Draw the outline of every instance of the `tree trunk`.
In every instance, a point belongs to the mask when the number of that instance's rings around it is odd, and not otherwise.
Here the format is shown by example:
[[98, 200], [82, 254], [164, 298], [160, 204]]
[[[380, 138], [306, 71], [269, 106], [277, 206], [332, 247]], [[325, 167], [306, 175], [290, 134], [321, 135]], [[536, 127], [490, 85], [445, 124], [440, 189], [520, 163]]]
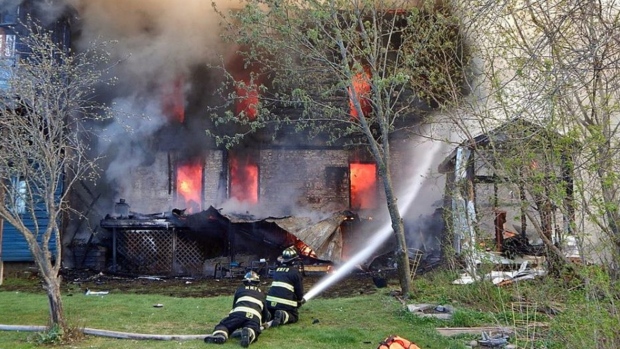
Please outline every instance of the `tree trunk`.
[[397, 263], [399, 280], [403, 297], [408, 298], [409, 294], [412, 289], [411, 270], [409, 262], [404, 225], [398, 207], [396, 198], [393, 192], [393, 188], [389, 174], [384, 174], [383, 179], [385, 190], [388, 209], [392, 224], [392, 228], [396, 237], [398, 245], [396, 253], [395, 252]]
[[47, 294], [49, 303], [50, 315], [50, 320], [52, 325], [58, 325], [63, 331], [64, 334], [67, 329], [66, 320], [65, 322], [63, 304], [61, 296], [60, 283], [60, 276], [50, 279], [54, 281], [46, 285]]
[[[58, 326], [65, 334], [68, 329], [64, 313], [64, 309], [61, 294], [61, 277], [58, 275], [59, 269], [52, 264], [51, 258], [47, 258], [44, 253], [39, 250], [39, 253], [35, 253], [35, 259], [44, 282], [44, 287], [46, 291], [48, 299], [50, 315], [50, 326]], [[59, 258], [60, 253], [58, 255]]]

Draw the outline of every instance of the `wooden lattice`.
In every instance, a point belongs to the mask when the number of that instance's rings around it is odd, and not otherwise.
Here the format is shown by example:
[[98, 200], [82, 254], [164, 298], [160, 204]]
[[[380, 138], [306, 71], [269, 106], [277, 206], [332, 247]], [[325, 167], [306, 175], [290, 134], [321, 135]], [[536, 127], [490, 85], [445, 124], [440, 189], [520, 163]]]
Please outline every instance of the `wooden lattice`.
[[201, 249], [197, 241], [187, 237], [182, 234], [177, 234], [174, 263], [174, 272], [177, 274], [183, 274], [198, 275], [202, 273], [203, 262], [205, 258]]
[[195, 274], [200, 272], [204, 258], [201, 249], [196, 241], [183, 236], [179, 237], [176, 231], [170, 230], [126, 230], [118, 235], [117, 248], [117, 253], [124, 258], [121, 267], [129, 272], [147, 274]]

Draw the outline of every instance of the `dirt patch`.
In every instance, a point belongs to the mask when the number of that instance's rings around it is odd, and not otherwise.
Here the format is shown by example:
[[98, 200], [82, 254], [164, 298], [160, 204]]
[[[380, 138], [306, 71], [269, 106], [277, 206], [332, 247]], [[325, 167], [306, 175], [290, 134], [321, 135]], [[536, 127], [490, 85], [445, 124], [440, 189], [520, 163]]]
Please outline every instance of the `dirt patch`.
[[[231, 279], [227, 278], [220, 279], [208, 278], [145, 276], [140, 277], [124, 275], [103, 273], [86, 270], [63, 270], [61, 274], [63, 278], [63, 294], [74, 294], [84, 292], [88, 289], [92, 291], [107, 291], [114, 293], [161, 294], [176, 297], [207, 297], [232, 295], [241, 282], [240, 278]], [[332, 285], [318, 296], [323, 298], [350, 297], [365, 294], [373, 294], [378, 290], [373, 281], [371, 276], [365, 273], [353, 273]], [[0, 288], [5, 291], [42, 292], [41, 282], [35, 269], [28, 269], [6, 275], [6, 279], [13, 278], [20, 279], [13, 282], [6, 282]], [[304, 278], [304, 288], [307, 293], [316, 283], [323, 279], [327, 274], [308, 274]], [[262, 285], [265, 289], [271, 284], [271, 279], [267, 277], [262, 277]]]

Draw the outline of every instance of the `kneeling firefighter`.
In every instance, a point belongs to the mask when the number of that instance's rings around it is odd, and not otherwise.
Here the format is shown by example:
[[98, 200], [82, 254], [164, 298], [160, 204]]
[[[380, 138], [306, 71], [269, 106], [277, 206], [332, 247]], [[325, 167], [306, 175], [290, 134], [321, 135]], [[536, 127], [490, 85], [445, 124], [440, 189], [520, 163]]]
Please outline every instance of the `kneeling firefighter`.
[[245, 274], [242, 285], [235, 291], [233, 302], [233, 308], [228, 315], [216, 325], [212, 334], [205, 337], [204, 342], [211, 343], [222, 344], [227, 341], [229, 334], [238, 329], [241, 329], [241, 347], [247, 347], [253, 342], [257, 340], [261, 332], [261, 323], [269, 321], [270, 316], [265, 303], [265, 296], [259, 287], [260, 279], [258, 273], [251, 271]]
[[303, 276], [295, 262], [300, 257], [294, 247], [288, 247], [282, 253], [280, 265], [276, 269], [273, 275], [273, 281], [266, 297], [267, 303], [267, 307], [273, 319], [270, 324], [270, 327], [276, 327], [281, 325], [294, 323], [298, 321], [298, 309], [305, 301], [303, 298]]

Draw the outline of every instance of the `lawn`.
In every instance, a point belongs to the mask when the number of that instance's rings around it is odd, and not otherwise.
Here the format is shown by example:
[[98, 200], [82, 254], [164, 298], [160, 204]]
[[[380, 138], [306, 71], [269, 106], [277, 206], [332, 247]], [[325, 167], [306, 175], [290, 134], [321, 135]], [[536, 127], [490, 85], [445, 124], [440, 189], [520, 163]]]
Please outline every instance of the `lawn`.
[[[581, 271], [592, 282], [583, 285], [578, 278], [570, 279], [541, 278], [499, 287], [487, 281], [466, 285], [453, 285], [456, 273], [448, 271], [432, 272], [416, 278], [409, 302], [451, 305], [456, 309], [450, 320], [421, 318], [407, 311], [405, 306], [393, 295], [399, 288], [396, 280], [390, 280], [387, 288], [360, 288], [363, 282], [355, 286], [352, 279], [333, 286], [338, 292], [327, 291], [308, 301], [301, 309], [299, 323], [266, 330], [251, 348], [322, 349], [375, 349], [380, 341], [389, 335], [396, 334], [414, 341], [422, 349], [462, 349], [473, 340], [482, 338], [480, 333], [447, 338], [439, 334], [436, 327], [504, 326], [515, 331], [509, 340], [519, 348], [538, 349], [556, 349], [589, 348], [614, 349], [619, 347], [617, 295], [620, 291], [612, 283], [594, 278], [599, 272], [597, 267]], [[133, 289], [110, 288], [110, 293], [102, 296], [85, 295], [77, 285], [66, 284], [63, 293], [65, 311], [71, 327], [159, 335], [206, 335], [230, 310], [233, 296], [195, 296], [210, 285], [207, 280], [189, 284], [183, 293], [170, 282], [147, 283], [145, 288], [138, 282]], [[47, 299], [36, 279], [8, 278], [0, 289], [0, 325], [46, 325], [48, 318]], [[239, 347], [239, 340], [233, 339], [221, 346], [205, 344], [201, 339], [164, 341], [119, 339], [87, 335], [80, 341], [53, 347], [62, 349], [101, 348], [202, 348], [209, 346], [219, 348]], [[51, 339], [48, 333], [0, 331], [0, 349], [19, 348], [38, 348], [40, 339]], [[344, 287], [356, 292], [342, 293]]]
[[[301, 308], [299, 323], [266, 330], [252, 347], [257, 349], [264, 348], [311, 349], [354, 348], [375, 349], [381, 340], [391, 334], [397, 334], [416, 342], [422, 349], [464, 348], [464, 340], [448, 339], [439, 335], [433, 328], [443, 325], [435, 320], [422, 320], [406, 312], [402, 304], [390, 294], [391, 288], [385, 288], [375, 294], [344, 298], [314, 298]], [[232, 296], [204, 298], [180, 298], [150, 294], [110, 294], [102, 296], [87, 296], [82, 294], [64, 295], [64, 304], [67, 316], [72, 326], [136, 333], [186, 335], [207, 334], [231, 308]], [[4, 292], [0, 286], [0, 325], [45, 325], [48, 317], [46, 295], [18, 292]], [[156, 341], [116, 339], [86, 335], [85, 340], [57, 347], [69, 348], [203, 348], [207, 345], [201, 340], [173, 341]], [[42, 335], [34, 332], [21, 332], [5, 331], [0, 334], [0, 348], [37, 348], [36, 339]], [[224, 345], [215, 347], [239, 347], [238, 340], [232, 339]], [[155, 304], [163, 304], [159, 309]]]

